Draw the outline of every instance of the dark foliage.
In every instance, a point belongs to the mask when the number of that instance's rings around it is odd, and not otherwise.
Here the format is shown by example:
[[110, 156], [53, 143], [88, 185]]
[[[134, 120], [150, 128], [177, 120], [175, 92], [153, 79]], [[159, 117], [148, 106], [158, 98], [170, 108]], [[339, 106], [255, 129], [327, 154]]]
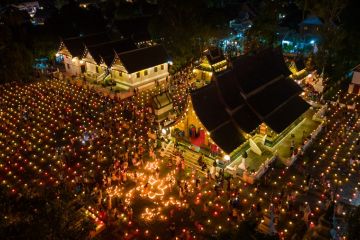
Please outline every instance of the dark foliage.
[[0, 25], [0, 84], [13, 81], [26, 81], [31, 79], [32, 71], [32, 59], [33, 61], [32, 53], [29, 49], [31, 46], [31, 42], [27, 38], [27, 31], [29, 24], [29, 19], [27, 14], [11, 7], [6, 7], [0, 18], [0, 20], [4, 23]]
[[51, 189], [45, 189], [42, 194], [27, 193], [14, 196], [10, 196], [1, 189], [0, 212], [0, 234], [3, 239], [15, 239], [19, 240], [24, 239], [49, 239], [54, 240], [59, 239], [87, 239], [89, 232], [95, 227], [88, 217], [84, 217], [83, 212], [80, 207], [79, 203], [84, 204], [84, 198], [80, 197], [75, 198], [70, 192], [60, 187], [56, 187]]
[[359, 239], [360, 233], [360, 206], [359, 206], [353, 210], [350, 215], [348, 221], [348, 239], [350, 240], [354, 240]]
[[206, 2], [202, 0], [198, 1], [188, 0], [176, 0], [172, 1], [159, 1], [159, 16], [154, 18], [150, 27], [150, 31], [154, 39], [163, 40], [164, 44], [169, 51], [170, 55], [174, 57], [174, 61], [175, 67], [180, 67], [200, 55], [205, 48], [211, 38], [215, 38], [223, 35], [227, 31], [226, 22], [226, 18], [218, 11], [216, 9], [206, 8]]

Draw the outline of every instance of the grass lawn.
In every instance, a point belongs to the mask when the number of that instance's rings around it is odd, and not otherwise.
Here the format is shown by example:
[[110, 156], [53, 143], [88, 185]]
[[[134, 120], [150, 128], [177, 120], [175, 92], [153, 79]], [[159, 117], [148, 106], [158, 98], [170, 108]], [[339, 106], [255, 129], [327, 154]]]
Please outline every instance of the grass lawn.
[[278, 144], [274, 146], [274, 150], [277, 151], [278, 156], [283, 160], [289, 158], [291, 154], [290, 149], [292, 142], [294, 142], [296, 147], [300, 146], [303, 142], [305, 137], [309, 136], [320, 124], [320, 122], [312, 120], [312, 115], [316, 112], [313, 110], [309, 110], [306, 114], [306, 115], [303, 121], [302, 121], [287, 134]]
[[270, 151], [261, 146], [259, 146], [262, 151], [262, 155], [260, 156], [255, 153], [252, 150], [248, 151], [248, 157], [246, 160], [246, 165], [250, 171], [252, 170], [256, 171], [259, 169], [260, 165], [264, 163], [267, 159], [270, 159], [273, 155], [274, 154]]

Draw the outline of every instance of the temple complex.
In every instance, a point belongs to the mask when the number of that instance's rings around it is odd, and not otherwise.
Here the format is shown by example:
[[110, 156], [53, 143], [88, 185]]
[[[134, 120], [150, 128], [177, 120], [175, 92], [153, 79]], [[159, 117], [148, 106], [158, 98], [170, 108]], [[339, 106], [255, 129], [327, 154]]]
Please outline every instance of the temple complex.
[[[277, 157], [282, 156], [287, 164], [291, 164], [289, 159], [294, 156], [300, 151], [297, 147], [305, 143], [305, 139], [320, 123], [313, 120], [314, 109], [304, 100], [300, 96], [302, 89], [298, 84], [289, 77], [291, 73], [286, 65], [280, 49], [266, 49], [253, 56], [241, 56], [231, 62], [232, 68], [216, 73], [209, 84], [192, 92], [189, 101], [187, 112], [182, 120], [172, 128], [174, 136], [181, 142], [185, 142], [196, 151], [202, 151], [212, 156], [219, 162], [223, 163], [229, 173], [241, 175], [246, 181], [252, 182], [254, 178], [262, 175], [266, 170], [268, 165]], [[246, 179], [245, 174], [252, 175], [252, 179]], [[285, 145], [286, 151], [282, 150]]]

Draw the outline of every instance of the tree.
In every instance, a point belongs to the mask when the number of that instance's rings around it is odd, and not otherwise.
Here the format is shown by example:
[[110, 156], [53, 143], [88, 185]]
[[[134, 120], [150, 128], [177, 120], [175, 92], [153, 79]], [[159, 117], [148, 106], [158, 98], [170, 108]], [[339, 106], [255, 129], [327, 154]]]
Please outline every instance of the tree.
[[356, 14], [350, 5], [354, 5], [354, 1], [348, 0], [299, 0], [298, 4], [304, 13], [304, 18], [306, 13], [309, 13], [317, 16], [323, 20], [323, 25], [320, 31], [320, 37], [321, 41], [318, 47], [318, 52], [313, 57], [315, 64], [320, 71], [324, 70], [325, 75], [331, 79], [337, 81], [345, 72], [351, 68], [352, 60], [355, 56], [356, 60], [359, 54], [354, 54], [354, 49], [349, 48], [349, 46], [353, 46], [357, 48], [357, 40], [353, 39], [352, 36], [358, 34], [354, 31], [348, 31], [349, 26], [355, 25], [354, 18], [350, 21], [344, 21], [352, 14]]
[[51, 189], [47, 189], [42, 193], [38, 195], [33, 195], [26, 193], [24, 195], [10, 196], [2, 189], [1, 191], [0, 212], [1, 217], [0, 222], [0, 235], [5, 239], [49, 239], [53, 240], [68, 239], [87, 239], [89, 235], [90, 231], [94, 229], [94, 225], [83, 213], [80, 206], [86, 203], [86, 199], [83, 197], [74, 198], [72, 194], [60, 187], [55, 187]]
[[360, 233], [360, 206], [358, 206], [351, 212], [349, 217], [348, 220], [348, 236], [349, 240], [352, 240], [359, 239]]
[[252, 26], [246, 33], [246, 40], [245, 45], [248, 52], [252, 52], [257, 50], [260, 48], [268, 47], [272, 47], [277, 44], [277, 34], [276, 34], [279, 22], [279, 14], [283, 13], [286, 6], [287, 6], [286, 1], [281, 0], [277, 1], [268, 0], [264, 0], [260, 6], [259, 14], [254, 21]]
[[64, 6], [70, 2], [67, 0], [54, 0], [54, 4], [55, 8], [57, 8], [59, 10]]
[[195, 1], [191, 0], [179, 0], [169, 1], [161, 0], [159, 3], [159, 9], [160, 15], [154, 18], [150, 25], [150, 31], [154, 39], [158, 39], [163, 40], [163, 44], [168, 48], [170, 55], [174, 57], [174, 65], [177, 67], [184, 65], [196, 57], [198, 57], [208, 44], [210, 39], [219, 37], [227, 31], [225, 24], [225, 18], [214, 9], [207, 8], [204, 0]]
[[100, 10], [94, 7], [89, 7], [85, 9], [80, 7], [78, 3], [72, 0], [67, 4], [62, 7], [59, 12], [50, 18], [46, 23], [47, 27], [54, 29], [53, 35], [58, 36], [65, 37], [63, 38], [70, 37], [78, 36], [81, 34], [85, 35], [88, 34], [103, 32], [105, 31], [106, 27], [105, 21], [102, 14]]
[[342, 12], [346, 7], [348, 3], [348, 0], [297, 0], [297, 4], [301, 10], [302, 9], [303, 13], [303, 17], [304, 19], [306, 17], [306, 13], [309, 13], [314, 14], [324, 20], [325, 24], [331, 24], [333, 25], [339, 22], [340, 22], [340, 17]]
[[0, 84], [3, 83], [15, 81], [27, 81], [31, 79], [32, 73], [32, 68], [33, 58], [32, 54], [23, 44], [19, 43], [10, 43], [0, 50]]
[[5, 24], [0, 24], [0, 84], [2, 83], [14, 81], [25, 81], [31, 79], [32, 73], [32, 61], [33, 61], [31, 52], [29, 48], [31, 44], [27, 37], [28, 16], [24, 15], [24, 13], [14, 8], [8, 7], [2, 15], [1, 21]]

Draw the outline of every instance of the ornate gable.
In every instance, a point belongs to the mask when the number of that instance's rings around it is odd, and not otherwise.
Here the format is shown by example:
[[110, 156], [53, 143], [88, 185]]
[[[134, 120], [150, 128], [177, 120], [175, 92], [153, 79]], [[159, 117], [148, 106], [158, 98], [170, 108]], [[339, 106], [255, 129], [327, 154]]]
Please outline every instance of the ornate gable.
[[113, 62], [111, 66], [112, 69], [127, 73], [128, 73], [128, 72], [123, 64], [120, 59], [118, 55], [119, 54], [115, 54], [115, 56]]
[[61, 41], [58, 51], [58, 53], [63, 54], [61, 55], [65, 55], [71, 57], [73, 56], [71, 54], [65, 45], [63, 41]]
[[84, 53], [82, 57], [84, 60], [84, 61], [94, 63], [92, 64], [97, 64], [97, 63], [90, 53], [87, 47], [85, 47], [85, 49]]

